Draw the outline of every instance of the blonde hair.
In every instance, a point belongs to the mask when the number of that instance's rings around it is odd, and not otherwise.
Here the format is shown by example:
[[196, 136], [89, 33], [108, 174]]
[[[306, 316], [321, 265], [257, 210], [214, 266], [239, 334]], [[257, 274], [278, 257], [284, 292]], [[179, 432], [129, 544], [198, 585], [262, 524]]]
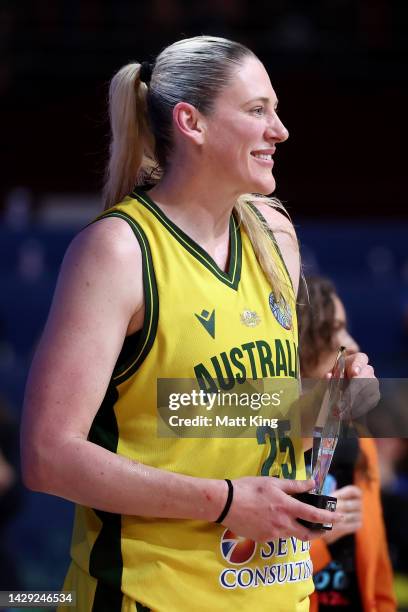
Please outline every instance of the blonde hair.
[[[206, 36], [198, 36], [193, 38], [180, 40], [164, 49], [156, 59], [148, 86], [140, 80], [141, 64], [132, 63], [125, 66], [112, 78], [109, 94], [109, 107], [112, 136], [104, 190], [105, 210], [119, 202], [138, 185], [157, 182], [162, 175], [172, 151], [172, 110], [179, 100], [187, 101], [205, 114], [211, 113], [216, 97], [228, 84], [234, 69], [242, 63], [243, 58], [255, 55], [248, 48], [238, 43], [222, 38]], [[284, 207], [277, 199], [245, 193], [238, 200], [234, 208], [236, 215], [249, 237], [257, 257], [271, 285], [276, 299], [288, 299], [290, 294], [289, 286], [277, 271], [275, 260], [271, 255], [272, 244], [270, 230], [249, 204], [260, 202], [285, 211]]]

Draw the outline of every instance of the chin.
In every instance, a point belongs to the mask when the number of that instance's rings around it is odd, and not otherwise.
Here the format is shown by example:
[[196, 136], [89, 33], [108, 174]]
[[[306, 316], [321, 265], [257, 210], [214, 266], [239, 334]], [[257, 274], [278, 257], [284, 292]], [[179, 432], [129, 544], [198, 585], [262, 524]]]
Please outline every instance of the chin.
[[253, 183], [252, 187], [249, 192], [252, 193], [256, 193], [261, 194], [266, 196], [270, 195], [275, 191], [276, 187], [276, 183], [273, 177], [265, 181], [258, 181]]

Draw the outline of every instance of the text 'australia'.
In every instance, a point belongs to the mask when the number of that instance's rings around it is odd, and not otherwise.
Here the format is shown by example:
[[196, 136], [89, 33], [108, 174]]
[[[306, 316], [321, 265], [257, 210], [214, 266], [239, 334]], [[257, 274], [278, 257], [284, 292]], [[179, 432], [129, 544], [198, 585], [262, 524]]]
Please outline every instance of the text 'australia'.
[[232, 389], [236, 383], [242, 384], [248, 379], [258, 380], [256, 379], [279, 377], [298, 378], [298, 353], [296, 343], [285, 340], [276, 339], [272, 346], [265, 340], [260, 340], [253, 342], [249, 342], [222, 352], [209, 358], [208, 362], [198, 364], [194, 368], [196, 377], [201, 389], [207, 392], [215, 392], [219, 389], [226, 390]]

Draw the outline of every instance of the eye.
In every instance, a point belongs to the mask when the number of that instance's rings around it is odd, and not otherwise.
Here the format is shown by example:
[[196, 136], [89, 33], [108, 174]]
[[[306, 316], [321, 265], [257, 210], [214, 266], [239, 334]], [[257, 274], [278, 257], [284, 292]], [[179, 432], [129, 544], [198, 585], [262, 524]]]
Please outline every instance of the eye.
[[251, 112], [256, 115], [259, 116], [263, 115], [265, 111], [264, 107], [263, 106], [259, 106], [254, 108], [253, 108]]

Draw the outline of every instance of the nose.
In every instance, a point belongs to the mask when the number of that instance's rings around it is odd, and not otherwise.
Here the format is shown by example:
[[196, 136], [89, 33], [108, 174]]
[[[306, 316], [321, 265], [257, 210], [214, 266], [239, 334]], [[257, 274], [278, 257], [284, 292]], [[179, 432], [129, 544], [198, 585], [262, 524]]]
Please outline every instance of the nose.
[[275, 112], [272, 117], [267, 127], [266, 134], [266, 139], [271, 140], [276, 143], [279, 142], [283, 142], [289, 138], [289, 132]]

